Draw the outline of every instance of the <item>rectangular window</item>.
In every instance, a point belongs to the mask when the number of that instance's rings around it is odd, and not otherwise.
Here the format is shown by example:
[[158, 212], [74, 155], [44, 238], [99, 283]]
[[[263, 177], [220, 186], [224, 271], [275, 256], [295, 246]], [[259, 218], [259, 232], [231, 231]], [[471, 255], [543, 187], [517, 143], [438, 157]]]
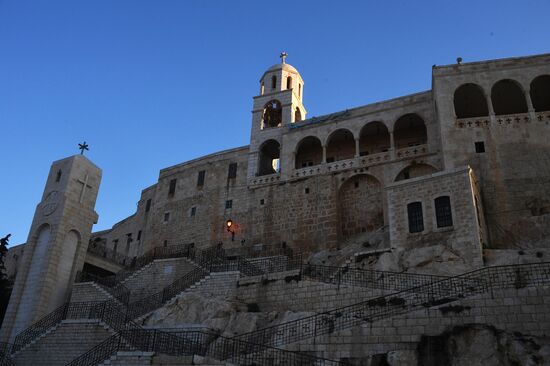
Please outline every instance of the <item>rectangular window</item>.
[[232, 179], [236, 178], [237, 174], [237, 163], [231, 163], [230, 165], [229, 163], [228, 174], [228, 179]]
[[232, 200], [226, 200], [225, 205], [225, 209], [231, 209], [232, 207]]
[[484, 153], [485, 151], [484, 142], [482, 141], [478, 141], [480, 142], [475, 142], [475, 149], [476, 153]]
[[173, 196], [175, 194], [176, 188], [177, 179], [172, 179], [170, 182], [168, 196]]
[[138, 232], [137, 239], [138, 241], [141, 240], [142, 231], [140, 229]]
[[132, 233], [125, 234], [127, 235], [127, 242], [128, 246], [133, 240], [132, 237]]
[[409, 232], [412, 233], [422, 232], [424, 230], [423, 219], [422, 206], [421, 202], [412, 202], [407, 205]]
[[438, 197], [434, 200], [436, 215], [437, 227], [448, 227], [453, 225], [451, 207], [450, 200], [449, 196], [442, 196]]
[[169, 221], [170, 217], [170, 213], [168, 212], [167, 211], [164, 215], [164, 221], [165, 223]]
[[196, 214], [196, 207], [192, 207], [190, 213], [190, 217], [194, 217]]
[[198, 172], [198, 177], [197, 186], [200, 187], [204, 186], [205, 180], [205, 171], [203, 170]]
[[146, 201], [146, 205], [145, 212], [149, 212], [151, 207], [151, 199], [149, 199]]
[[261, 199], [260, 201], [260, 205], [264, 205], [265, 203], [265, 199]]
[[118, 239], [114, 239], [116, 240], [113, 240], [113, 251], [116, 252], [117, 252], [118, 244]]

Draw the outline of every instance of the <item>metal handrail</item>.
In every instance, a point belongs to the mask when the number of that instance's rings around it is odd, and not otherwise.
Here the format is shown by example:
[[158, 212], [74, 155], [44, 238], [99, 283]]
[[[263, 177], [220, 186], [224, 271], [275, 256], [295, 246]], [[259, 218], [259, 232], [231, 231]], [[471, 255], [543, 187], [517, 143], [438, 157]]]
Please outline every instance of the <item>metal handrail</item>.
[[456, 276], [442, 279], [432, 283], [428, 283], [387, 295], [382, 296], [299, 319], [233, 337], [246, 341], [250, 340], [275, 347], [343, 329], [366, 322], [370, 322], [405, 313], [418, 309], [439, 305], [458, 300], [465, 297], [500, 289], [519, 288], [550, 284], [550, 262], [501, 266], [487, 267]]

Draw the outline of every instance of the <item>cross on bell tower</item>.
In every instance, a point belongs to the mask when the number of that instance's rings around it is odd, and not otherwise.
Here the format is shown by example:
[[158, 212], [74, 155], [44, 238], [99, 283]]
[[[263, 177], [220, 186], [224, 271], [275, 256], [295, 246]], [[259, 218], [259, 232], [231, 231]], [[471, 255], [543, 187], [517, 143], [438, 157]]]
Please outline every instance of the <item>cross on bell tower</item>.
[[281, 61], [281, 63], [285, 64], [286, 63], [286, 59], [288, 55], [284, 50], [283, 53], [282, 51], [280, 55]]

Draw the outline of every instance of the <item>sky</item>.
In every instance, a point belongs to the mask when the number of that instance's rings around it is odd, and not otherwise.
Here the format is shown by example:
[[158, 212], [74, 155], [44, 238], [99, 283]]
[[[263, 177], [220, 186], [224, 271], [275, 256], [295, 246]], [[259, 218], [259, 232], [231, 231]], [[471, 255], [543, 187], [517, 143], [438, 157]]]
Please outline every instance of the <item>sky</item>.
[[454, 64], [459, 56], [466, 62], [498, 58], [550, 53], [549, 0], [375, 1], [311, 1], [101, 0], [0, 0], [0, 237], [12, 232], [11, 245], [25, 242], [35, 209], [41, 198], [51, 162], [78, 153], [78, 143], [85, 141], [91, 146], [87, 156], [104, 171], [96, 207], [100, 219], [93, 231], [105, 229], [135, 212], [141, 190], [155, 183], [161, 169], [210, 153], [249, 144], [252, 98], [259, 93], [259, 79], [267, 68], [278, 62], [281, 50], [288, 52], [287, 62], [298, 69], [304, 80], [304, 99], [308, 118], [430, 89], [432, 65]]

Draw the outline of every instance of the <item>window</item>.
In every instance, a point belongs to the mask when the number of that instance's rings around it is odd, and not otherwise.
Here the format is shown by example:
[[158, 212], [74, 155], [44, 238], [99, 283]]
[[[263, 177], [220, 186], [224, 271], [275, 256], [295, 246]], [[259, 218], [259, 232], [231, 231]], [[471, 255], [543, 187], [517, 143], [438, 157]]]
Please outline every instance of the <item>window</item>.
[[232, 207], [232, 200], [226, 200], [225, 205], [225, 209], [231, 209]]
[[277, 79], [275, 75], [273, 77], [272, 75], [271, 83], [272, 85], [271, 84], [272, 89], [275, 89], [276, 87]]
[[309, 194], [310, 190], [309, 188], [305, 188], [305, 194]]
[[485, 151], [484, 142], [482, 141], [478, 142], [475, 142], [475, 152], [478, 153], [484, 153]]
[[264, 88], [265, 90], [264, 86], [264, 82], [261, 83], [260, 95], [263, 95], [264, 93]]
[[146, 205], [145, 212], [149, 212], [151, 207], [151, 199], [149, 199], [146, 201]]
[[448, 227], [453, 225], [451, 207], [450, 200], [449, 196], [442, 196], [436, 198], [434, 202], [435, 202], [436, 219], [438, 228], [443, 227]]
[[423, 219], [422, 206], [421, 202], [408, 203], [407, 208], [408, 218], [409, 232], [412, 233], [422, 232], [424, 230]]
[[138, 241], [141, 240], [142, 231], [140, 229], [138, 232], [137, 239]]
[[190, 217], [194, 217], [196, 214], [196, 207], [192, 207], [190, 213]]
[[169, 246], [168, 245], [168, 241], [166, 240], [164, 240], [163, 245], [165, 247]]
[[170, 217], [170, 213], [168, 212], [167, 211], [164, 215], [164, 221], [165, 223], [169, 221]]
[[116, 240], [113, 240], [113, 251], [116, 252], [117, 252], [118, 244], [118, 239], [114, 239]]
[[205, 180], [205, 171], [203, 170], [198, 172], [198, 177], [197, 186], [200, 187], [204, 186]]
[[289, 75], [289, 77], [287, 77], [287, 84], [286, 88], [288, 89], [292, 89], [292, 79]]
[[237, 163], [231, 163], [230, 165], [229, 163], [228, 174], [228, 179], [232, 179], [236, 178], [237, 174]]
[[60, 170], [58, 170], [56, 176], [56, 180], [54, 181], [59, 182], [60, 182], [60, 180], [62, 175], [62, 171]]
[[297, 85], [299, 86], [298, 89], [298, 96], [301, 97], [301, 84]]
[[168, 195], [169, 197], [174, 195], [175, 194], [177, 179], [172, 179], [170, 182]]
[[132, 237], [132, 233], [125, 234], [127, 235], [127, 245], [128, 245], [133, 241]]
[[264, 205], [265, 203], [265, 199], [261, 199], [260, 201], [260, 205]]

